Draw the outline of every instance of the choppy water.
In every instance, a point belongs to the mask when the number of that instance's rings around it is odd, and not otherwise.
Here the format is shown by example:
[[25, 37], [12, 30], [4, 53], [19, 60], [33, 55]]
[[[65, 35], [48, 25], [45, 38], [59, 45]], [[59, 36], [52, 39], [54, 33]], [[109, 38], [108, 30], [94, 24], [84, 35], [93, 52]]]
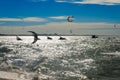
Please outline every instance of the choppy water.
[[[32, 36], [19, 36], [24, 40], [20, 41], [17, 41], [15, 36], [0, 36], [0, 59], [1, 65], [4, 64], [2, 62], [3, 56], [7, 63], [14, 68], [18, 68], [17, 69], [21, 68], [26, 71], [29, 72], [34, 72], [36, 73], [40, 68], [40, 73], [46, 75], [46, 76], [54, 78], [54, 80], [80, 80], [83, 78], [82, 77], [86, 76], [90, 78], [90, 80], [120, 80], [120, 37], [118, 36], [99, 36], [99, 38], [93, 39], [89, 36], [63, 36], [68, 40], [58, 40], [59, 36], [50, 36], [54, 39], [52, 40], [47, 40], [46, 36], [39, 36], [40, 40], [36, 43], [31, 45], [33, 38]], [[6, 67], [2, 67], [2, 66], [0, 68], [0, 70], [6, 70]]]

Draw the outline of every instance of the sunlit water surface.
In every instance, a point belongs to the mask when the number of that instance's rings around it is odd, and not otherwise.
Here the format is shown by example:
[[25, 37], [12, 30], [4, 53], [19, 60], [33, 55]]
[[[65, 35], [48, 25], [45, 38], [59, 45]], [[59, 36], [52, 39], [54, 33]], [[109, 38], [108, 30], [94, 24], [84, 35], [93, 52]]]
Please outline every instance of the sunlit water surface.
[[[48, 40], [46, 36], [39, 36], [40, 40], [38, 40], [35, 44], [31, 44], [33, 40], [33, 37], [31, 36], [20, 36], [21, 39], [22, 37], [22, 41], [18, 41], [16, 40], [16, 36], [0, 36], [0, 59], [6, 58], [6, 60], [9, 64], [11, 66], [14, 68], [21, 69], [25, 71], [30, 73], [32, 72], [37, 73], [38, 71], [38, 69], [40, 69], [40, 73], [46, 75], [47, 77], [54, 78], [54, 80], [80, 80], [84, 77], [86, 76], [91, 80], [120, 80], [120, 37], [118, 36], [100, 36], [97, 38], [91, 38], [91, 36], [62, 36], [66, 38], [66, 40], [58, 40], [59, 38], [59, 36], [49, 36], [54, 39], [50, 40]], [[6, 67], [0, 67], [0, 70], [6, 70]], [[2, 61], [1, 59], [1, 63], [2, 65]]]

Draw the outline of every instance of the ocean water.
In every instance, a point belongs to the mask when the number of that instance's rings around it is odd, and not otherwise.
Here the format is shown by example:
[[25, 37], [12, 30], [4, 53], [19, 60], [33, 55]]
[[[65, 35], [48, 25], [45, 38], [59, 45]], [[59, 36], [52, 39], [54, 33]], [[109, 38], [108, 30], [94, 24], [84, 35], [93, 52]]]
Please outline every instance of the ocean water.
[[87, 77], [91, 80], [120, 80], [120, 36], [100, 36], [97, 38], [91, 38], [91, 36], [62, 36], [66, 38], [66, 40], [58, 40], [59, 36], [49, 36], [53, 38], [52, 40], [47, 40], [47, 36], [39, 36], [40, 40], [38, 40], [35, 44], [31, 44], [33, 40], [33, 36], [20, 36], [21, 39], [22, 37], [22, 41], [18, 41], [16, 40], [16, 36], [0, 36], [0, 70], [8, 70], [9, 66], [14, 69], [18, 69], [29, 73], [39, 73], [44, 75], [47, 77], [52, 78], [52, 80], [83, 80], [83, 78]]

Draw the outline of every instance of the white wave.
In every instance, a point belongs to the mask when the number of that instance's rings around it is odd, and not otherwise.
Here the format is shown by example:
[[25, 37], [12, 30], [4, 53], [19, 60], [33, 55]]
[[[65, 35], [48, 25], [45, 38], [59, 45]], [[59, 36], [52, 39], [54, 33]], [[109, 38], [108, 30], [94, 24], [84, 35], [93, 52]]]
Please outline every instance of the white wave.
[[117, 52], [105, 53], [100, 53], [103, 54], [116, 56], [120, 56], [120, 52], [116, 51]]

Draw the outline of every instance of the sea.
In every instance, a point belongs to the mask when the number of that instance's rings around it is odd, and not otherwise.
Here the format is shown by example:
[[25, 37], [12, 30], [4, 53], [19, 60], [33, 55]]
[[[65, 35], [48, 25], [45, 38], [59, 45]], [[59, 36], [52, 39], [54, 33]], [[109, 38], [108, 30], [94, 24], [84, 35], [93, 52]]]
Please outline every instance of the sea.
[[52, 40], [47, 39], [47, 36], [39, 36], [40, 40], [33, 44], [32, 43], [34, 39], [33, 36], [18, 36], [23, 40], [18, 41], [17, 39], [16, 41], [16, 36], [0, 36], [0, 70], [3, 71], [7, 71], [11, 68], [20, 70], [24, 72], [31, 73], [40, 74], [44, 75], [50, 79], [48, 80], [120, 80], [120, 36], [98, 36], [98, 38], [93, 38], [90, 36], [61, 36], [67, 39], [65, 40], [59, 40], [59, 36], [48, 36], [52, 38]]

